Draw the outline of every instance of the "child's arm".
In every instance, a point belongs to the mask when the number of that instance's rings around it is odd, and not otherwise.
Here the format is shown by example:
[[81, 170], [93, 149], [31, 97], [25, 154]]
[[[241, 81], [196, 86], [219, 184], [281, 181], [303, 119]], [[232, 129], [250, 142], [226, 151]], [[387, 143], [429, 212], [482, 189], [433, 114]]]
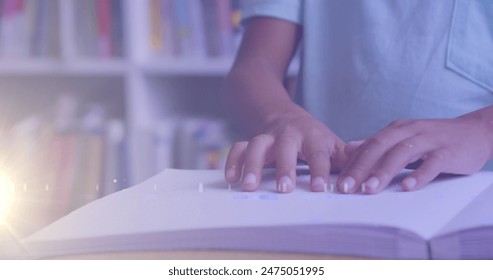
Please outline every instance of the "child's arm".
[[240, 125], [254, 137], [248, 142], [239, 142], [234, 144], [228, 156], [225, 172], [226, 180], [230, 182], [239, 181], [243, 166], [243, 190], [254, 191], [261, 181], [261, 172], [264, 165], [276, 163], [278, 192], [291, 192], [295, 186], [295, 174], [297, 159], [306, 160], [310, 166], [312, 190], [322, 191], [326, 185], [331, 168], [339, 168], [344, 158], [343, 154], [344, 143], [325, 126], [313, 118], [305, 111], [294, 103], [283, 85], [286, 72], [301, 35], [301, 27], [287, 21], [264, 17], [255, 17], [249, 20], [239, 52], [233, 67], [224, 84], [223, 99], [226, 107]]

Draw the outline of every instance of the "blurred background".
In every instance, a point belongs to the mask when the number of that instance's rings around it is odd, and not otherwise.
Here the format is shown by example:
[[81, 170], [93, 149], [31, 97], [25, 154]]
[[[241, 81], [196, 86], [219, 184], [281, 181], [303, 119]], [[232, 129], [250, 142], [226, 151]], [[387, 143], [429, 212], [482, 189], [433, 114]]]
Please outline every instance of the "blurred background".
[[0, 0], [0, 222], [18, 236], [24, 236], [93, 200], [134, 185], [167, 168], [201, 169], [222, 168], [231, 143], [241, 137], [224, 114], [219, 99], [220, 86], [232, 63], [241, 38], [241, 5], [239, 0]]

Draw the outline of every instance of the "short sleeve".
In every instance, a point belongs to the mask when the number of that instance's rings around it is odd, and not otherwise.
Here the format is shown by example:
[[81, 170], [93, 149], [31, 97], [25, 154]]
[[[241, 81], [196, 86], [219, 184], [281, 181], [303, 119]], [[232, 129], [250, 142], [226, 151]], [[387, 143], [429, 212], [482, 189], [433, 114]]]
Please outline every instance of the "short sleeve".
[[289, 21], [298, 24], [302, 25], [302, 19], [303, 15], [302, 8], [302, 2], [305, 0], [242, 0], [242, 23], [243, 23], [250, 18], [256, 16], [264, 16], [273, 17]]

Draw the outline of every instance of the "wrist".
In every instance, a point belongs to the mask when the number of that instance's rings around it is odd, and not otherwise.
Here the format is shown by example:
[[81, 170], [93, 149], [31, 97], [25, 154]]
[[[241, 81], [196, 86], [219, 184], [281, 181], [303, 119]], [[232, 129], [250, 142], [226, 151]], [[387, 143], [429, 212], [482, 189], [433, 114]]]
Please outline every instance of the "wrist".
[[479, 126], [481, 130], [484, 134], [488, 142], [490, 148], [489, 159], [493, 159], [493, 106], [489, 106], [480, 110], [461, 116], [460, 118], [462, 118], [474, 120], [475, 124]]
[[293, 102], [289, 101], [282, 105], [277, 107], [270, 111], [263, 117], [259, 127], [262, 133], [268, 131], [282, 123], [286, 122], [290, 122], [292, 120], [303, 118], [310, 115], [302, 108]]

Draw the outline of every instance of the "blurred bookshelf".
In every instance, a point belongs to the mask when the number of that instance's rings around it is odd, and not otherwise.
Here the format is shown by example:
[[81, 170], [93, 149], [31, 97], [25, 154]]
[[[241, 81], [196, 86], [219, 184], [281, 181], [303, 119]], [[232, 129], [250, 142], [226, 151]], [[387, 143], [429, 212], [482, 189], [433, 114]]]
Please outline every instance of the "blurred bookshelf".
[[[241, 37], [239, 0], [0, 0], [0, 133], [0, 175], [5, 173], [12, 183], [7, 187], [15, 200], [8, 222], [21, 237], [91, 201], [140, 182], [167, 168], [207, 169], [223, 167], [228, 148], [235, 138], [235, 132], [222, 112], [218, 96], [221, 84], [231, 65]], [[296, 75], [297, 67], [294, 62], [289, 71], [290, 75]]]

